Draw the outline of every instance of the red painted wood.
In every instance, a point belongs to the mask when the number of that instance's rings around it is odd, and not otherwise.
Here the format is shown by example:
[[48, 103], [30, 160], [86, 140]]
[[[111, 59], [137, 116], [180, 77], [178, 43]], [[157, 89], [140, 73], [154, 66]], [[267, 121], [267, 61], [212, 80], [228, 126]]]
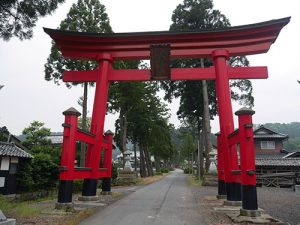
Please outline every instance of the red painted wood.
[[97, 78], [93, 110], [92, 116], [91, 127], [90, 133], [91, 133], [96, 135], [95, 144], [88, 146], [87, 155], [86, 165], [93, 168], [90, 178], [95, 179], [99, 178], [98, 175], [98, 169], [100, 164], [100, 160], [102, 144], [104, 124], [108, 91], [109, 84], [108, 79], [111, 69], [111, 62], [107, 60], [103, 60], [99, 62], [99, 68]]
[[64, 134], [66, 133], [69, 135], [64, 135], [62, 151], [61, 160], [61, 166], [66, 167], [68, 171], [61, 172], [60, 175], [60, 179], [63, 180], [71, 180], [73, 179], [72, 174], [74, 170], [74, 164], [76, 149], [76, 139], [77, 125], [77, 121], [78, 117], [74, 115], [66, 115], [65, 118], [65, 124], [69, 124], [72, 126], [68, 127], [64, 127]]
[[242, 115], [238, 115], [239, 125], [239, 132], [240, 140], [239, 138], [240, 147], [240, 151], [241, 173], [241, 181], [242, 185], [256, 185], [256, 174], [248, 174], [247, 171], [256, 171], [255, 164], [254, 142], [253, 137], [253, 128], [251, 127], [245, 127], [245, 124], [249, 124], [252, 125], [252, 115], [250, 114], [244, 114]]
[[239, 133], [238, 132], [234, 132], [234, 133], [232, 136], [231, 134], [229, 138], [228, 136], [228, 145], [231, 146], [232, 146], [238, 143], [239, 141]]
[[232, 108], [229, 81], [227, 73], [227, 69], [226, 60], [229, 56], [229, 53], [225, 50], [217, 50], [213, 52], [213, 59], [215, 68], [216, 78], [216, 90], [218, 106], [219, 117], [220, 129], [220, 135], [221, 141], [224, 146], [224, 164], [225, 176], [226, 182], [238, 182], [238, 175], [229, 173], [232, 170], [238, 170], [238, 160], [237, 153], [235, 148], [229, 148], [228, 141], [228, 135], [234, 131], [234, 126]]
[[77, 138], [76, 138], [77, 140], [82, 141], [89, 144], [94, 144], [95, 142], [95, 137], [93, 137], [84, 133], [80, 132], [82, 131], [77, 131]]
[[98, 70], [90, 70], [86, 71], [64, 71], [63, 76], [63, 81], [66, 82], [95, 82], [97, 78]]
[[[214, 66], [207, 68], [177, 68], [171, 69], [171, 80], [214, 80], [216, 79]], [[268, 75], [267, 67], [259, 66], [261, 67], [231, 67], [227, 66], [228, 76], [229, 79], [267, 79]], [[108, 79], [110, 81], [150, 81], [150, 70], [147, 69], [143, 70], [136, 70], [133, 69], [129, 70], [111, 70]], [[97, 78], [97, 70], [92, 70], [90, 71], [65, 71], [63, 77], [64, 82], [95, 82]]]
[[132, 69], [130, 70], [112, 70], [110, 75], [109, 76], [109, 81], [149, 81], [150, 79], [150, 70], [136, 70]]
[[218, 162], [217, 166], [218, 172], [218, 179], [226, 182], [224, 171], [224, 146], [222, 144], [221, 137], [219, 134], [217, 137], [217, 158]]
[[113, 135], [109, 134], [105, 136], [105, 138], [109, 143], [107, 147], [108, 148], [104, 148], [104, 156], [103, 167], [106, 168], [107, 168], [107, 172], [106, 177], [111, 177], [112, 165], [112, 145]]
[[161, 32], [147, 32], [125, 33], [103, 34], [96, 34], [53, 30], [44, 28], [44, 31], [50, 35], [55, 41], [58, 47], [62, 52], [63, 56], [71, 58], [83, 58], [97, 60], [98, 54], [104, 52], [110, 53], [112, 59], [149, 59], [150, 55], [150, 44], [171, 44], [171, 58], [194, 58], [209, 57], [212, 51], [216, 49], [227, 49], [231, 56], [263, 53], [268, 51], [272, 43], [274, 43], [281, 29], [289, 22], [290, 18], [284, 18], [282, 19], [274, 20], [256, 24], [234, 27], [225, 28], [221, 30], [190, 32], [171, 32], [167, 31]]

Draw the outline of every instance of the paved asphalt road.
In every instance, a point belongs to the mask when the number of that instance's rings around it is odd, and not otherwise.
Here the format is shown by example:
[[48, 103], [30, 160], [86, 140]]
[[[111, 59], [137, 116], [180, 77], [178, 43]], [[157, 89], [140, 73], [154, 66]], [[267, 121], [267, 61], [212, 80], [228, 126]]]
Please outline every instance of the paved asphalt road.
[[116, 202], [81, 222], [80, 225], [206, 225], [204, 216], [201, 216], [201, 212], [191, 191], [186, 182], [186, 177], [181, 170], [176, 170], [162, 180], [138, 189], [133, 193]]

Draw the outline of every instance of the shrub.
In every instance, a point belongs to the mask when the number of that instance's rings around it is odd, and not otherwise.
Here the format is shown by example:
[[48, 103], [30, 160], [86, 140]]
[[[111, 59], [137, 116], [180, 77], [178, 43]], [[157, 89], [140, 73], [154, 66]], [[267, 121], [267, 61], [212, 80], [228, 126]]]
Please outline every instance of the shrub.
[[33, 160], [32, 163], [32, 176], [35, 184], [34, 185], [35, 189], [48, 189], [48, 190], [56, 186], [56, 185], [58, 178], [58, 166], [52, 161], [51, 156], [47, 154], [40, 153], [36, 155], [35, 155]]
[[25, 162], [25, 161], [20, 164], [19, 170], [17, 178], [18, 184], [18, 191], [25, 192], [39, 190], [49, 190], [55, 187], [57, 183], [58, 179], [58, 165], [54, 163], [50, 155], [41, 153], [35, 155], [31, 162]]
[[118, 165], [113, 163], [112, 166], [112, 184], [116, 184], [117, 179], [118, 175]]
[[19, 168], [17, 174], [17, 192], [27, 192], [32, 191], [34, 186], [34, 182], [32, 176], [32, 170], [31, 161], [29, 160], [20, 160], [19, 164]]
[[189, 174], [190, 171], [189, 168], [184, 168], [184, 174]]
[[83, 180], [74, 180], [73, 183], [73, 192], [76, 193], [80, 193], [82, 191], [83, 185]]
[[168, 168], [161, 168], [161, 173], [168, 173], [169, 172]]

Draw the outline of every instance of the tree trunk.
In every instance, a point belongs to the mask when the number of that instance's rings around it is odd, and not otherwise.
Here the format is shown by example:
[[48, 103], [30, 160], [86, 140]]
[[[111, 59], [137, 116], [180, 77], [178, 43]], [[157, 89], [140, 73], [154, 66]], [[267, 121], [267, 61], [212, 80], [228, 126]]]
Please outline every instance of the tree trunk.
[[199, 128], [198, 135], [199, 145], [200, 149], [199, 154], [200, 152], [199, 160], [200, 158], [200, 175], [202, 179], [204, 175], [204, 161], [203, 152], [204, 144], [203, 135], [203, 131], [202, 133], [200, 129]]
[[127, 120], [126, 115], [123, 109], [121, 107], [120, 113], [120, 117], [119, 115], [120, 121], [120, 134], [121, 150], [123, 154], [126, 150], [126, 146], [127, 130]]
[[[204, 121], [203, 121], [205, 125], [203, 131], [204, 139], [205, 151], [205, 171], [208, 172], [209, 172], [210, 164], [211, 164], [210, 159], [209, 152], [210, 154], [212, 147], [211, 138], [210, 125], [208, 121], [208, 125], [206, 120], [206, 118], [203, 118]], [[209, 129], [209, 131], [206, 130]]]
[[[123, 154], [126, 150], [127, 133], [127, 118], [125, 113], [123, 109], [121, 107], [120, 113], [120, 117], [119, 115], [120, 121], [120, 140], [121, 144], [120, 149]], [[125, 164], [125, 160], [123, 156], [123, 168]]]
[[137, 161], [136, 148], [136, 144], [135, 142], [133, 146], [134, 154], [134, 167], [136, 173], [137, 170]]
[[160, 161], [161, 161], [159, 156], [154, 156], [155, 160], [155, 165], [156, 173], [160, 173], [161, 171]]
[[[82, 129], [85, 130], [86, 130], [87, 116], [87, 106], [88, 88], [88, 84], [86, 81], [84, 84], [84, 85], [83, 103], [82, 104]], [[86, 143], [82, 142], [81, 142], [80, 159], [80, 167], [85, 167], [86, 153]]]
[[145, 159], [143, 149], [141, 142], [139, 146], [140, 148], [139, 147], [140, 153], [140, 173], [141, 177], [146, 177], [147, 175], [145, 165]]
[[[210, 165], [209, 154], [210, 153], [212, 149], [211, 132], [210, 120], [209, 103], [208, 95], [207, 84], [206, 80], [202, 80], [203, 101], [203, 125], [205, 132], [205, 154], [206, 158], [205, 169], [207, 173], [209, 170]], [[201, 67], [204, 68], [204, 61], [205, 60], [201, 59]]]
[[145, 158], [148, 174], [149, 176], [153, 176], [154, 174], [151, 161], [151, 157], [148, 149], [148, 146], [145, 146], [143, 149], [145, 154]]

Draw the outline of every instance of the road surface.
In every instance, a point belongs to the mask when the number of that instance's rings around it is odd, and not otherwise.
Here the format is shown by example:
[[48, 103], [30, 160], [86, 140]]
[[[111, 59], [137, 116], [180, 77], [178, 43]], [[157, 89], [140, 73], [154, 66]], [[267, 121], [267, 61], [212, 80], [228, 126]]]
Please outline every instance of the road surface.
[[205, 217], [201, 215], [200, 209], [189, 187], [186, 182], [186, 177], [181, 170], [176, 170], [160, 181], [154, 183], [138, 189], [133, 193], [97, 212], [80, 223], [82, 225], [206, 225]]

